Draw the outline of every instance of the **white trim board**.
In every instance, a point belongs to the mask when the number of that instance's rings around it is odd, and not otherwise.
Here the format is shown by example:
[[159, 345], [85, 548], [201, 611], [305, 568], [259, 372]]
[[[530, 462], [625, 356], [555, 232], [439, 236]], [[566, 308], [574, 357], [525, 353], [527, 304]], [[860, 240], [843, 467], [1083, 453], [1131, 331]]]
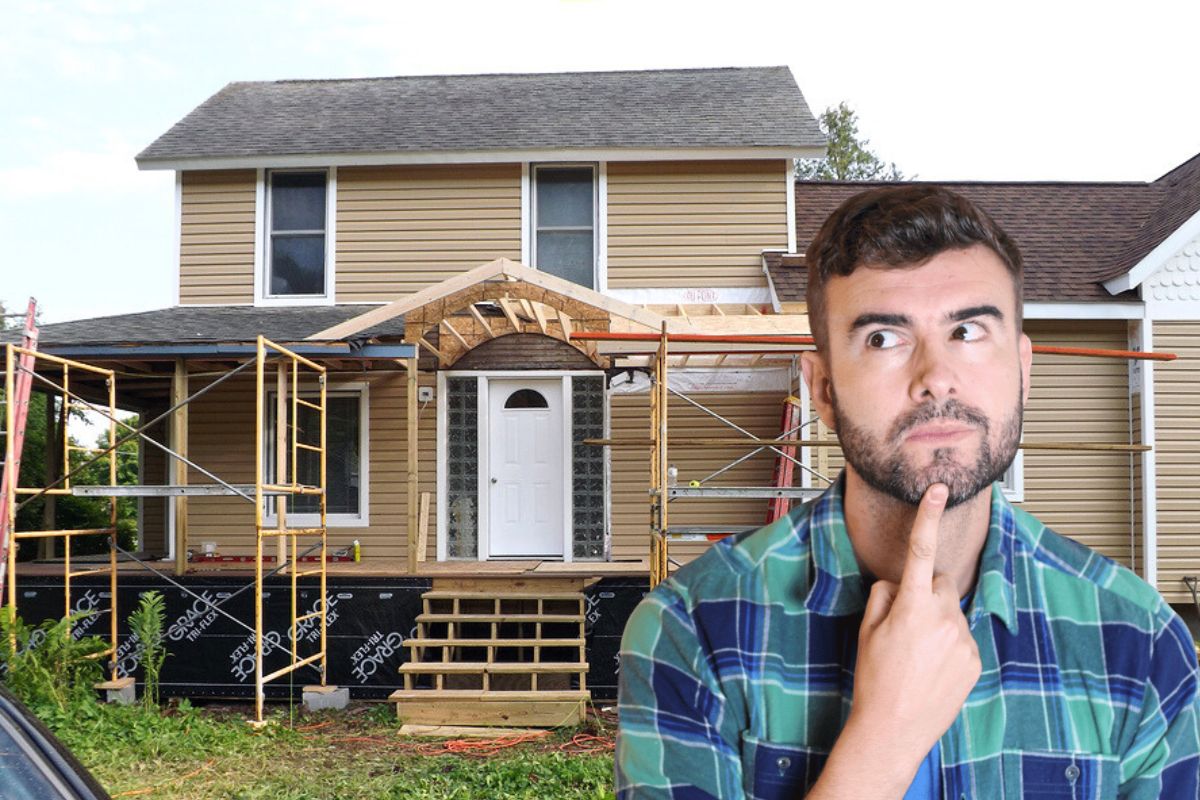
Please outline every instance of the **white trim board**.
[[531, 196], [532, 192], [531, 177], [531, 164], [528, 160], [521, 162], [520, 191], [520, 263], [525, 264], [530, 263], [531, 247]]
[[785, 184], [786, 198], [787, 252], [792, 253], [796, 252], [797, 246], [797, 239], [795, 209], [795, 163], [789, 159], [784, 166], [787, 172]]
[[1139, 302], [1059, 302], [1025, 301], [1024, 306], [1024, 319], [1142, 319], [1146, 313], [1145, 305]]
[[696, 304], [700, 303], [755, 304], [770, 304], [772, 300], [768, 287], [692, 287], [670, 288], [632, 288], [610, 289], [605, 294], [628, 303], [640, 305], [659, 304]]
[[[370, 526], [370, 383], [366, 381], [338, 382], [331, 381], [327, 389], [327, 397], [357, 395], [359, 403], [359, 455], [360, 473], [359, 514], [327, 513], [326, 520], [328, 528], [365, 528]], [[314, 526], [319, 524], [319, 514], [309, 513], [287, 513], [287, 523], [294, 526]], [[267, 502], [263, 516], [265, 525], [276, 525], [274, 502]], [[265, 391], [269, 400], [267, 407], [273, 410], [275, 406], [274, 389], [269, 387]], [[269, 469], [274, 455], [272, 450], [264, 456], [264, 466]], [[315, 397], [318, 393], [314, 391], [301, 391], [300, 397]], [[264, 418], [264, 425], [270, 425], [270, 418], [268, 413]], [[264, 431], [264, 446], [268, 439]]]
[[279, 154], [182, 158], [138, 162], [139, 170], [202, 170], [264, 168], [297, 168], [341, 166], [422, 165], [575, 161], [767, 160], [824, 157], [824, 148], [769, 147], [689, 148], [628, 148], [584, 149], [564, 148], [521, 150], [390, 152], [304, 154], [296, 155]]
[[268, 221], [270, 217], [270, 173], [295, 171], [278, 169], [264, 170], [260, 169], [258, 173], [259, 180], [256, 193], [254, 305], [260, 307], [299, 306], [330, 306], [336, 304], [336, 258], [337, 166], [312, 171], [324, 172], [326, 177], [325, 238], [325, 293], [321, 295], [301, 295], [267, 296], [267, 267], [269, 259], [267, 252], [270, 236]]
[[1127, 272], [1104, 283], [1105, 288], [1113, 294], [1139, 287], [1148, 278], [1160, 269], [1168, 258], [1174, 255], [1193, 239], [1200, 235], [1200, 212], [1197, 212], [1145, 256]]
[[175, 176], [174, 195], [174, 205], [172, 251], [170, 262], [174, 267], [173, 297], [175, 306], [180, 305], [181, 292], [182, 256], [182, 172], [177, 172]]
[[596, 179], [597, 205], [596, 256], [595, 274], [597, 291], [603, 293], [607, 292], [608, 276], [608, 178], [607, 174], [608, 162], [602, 160], [597, 164]]

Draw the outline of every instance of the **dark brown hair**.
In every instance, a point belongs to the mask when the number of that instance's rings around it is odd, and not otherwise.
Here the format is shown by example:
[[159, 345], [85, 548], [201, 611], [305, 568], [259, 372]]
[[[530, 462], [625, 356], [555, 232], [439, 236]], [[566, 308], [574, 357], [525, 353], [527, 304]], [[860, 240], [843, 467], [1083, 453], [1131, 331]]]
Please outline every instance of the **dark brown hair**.
[[1022, 313], [1023, 268], [1020, 252], [1014, 242], [988, 215], [964, 197], [941, 187], [929, 185], [901, 185], [875, 188], [850, 197], [830, 215], [812, 241], [806, 253], [808, 275], [806, 297], [810, 326], [819, 351], [827, 348], [827, 325], [825, 311], [825, 285], [832, 276], [848, 276], [861, 267], [878, 269], [918, 267], [942, 252], [982, 245], [991, 250], [1009, 270], [1014, 282], [1016, 329], [1020, 332]]

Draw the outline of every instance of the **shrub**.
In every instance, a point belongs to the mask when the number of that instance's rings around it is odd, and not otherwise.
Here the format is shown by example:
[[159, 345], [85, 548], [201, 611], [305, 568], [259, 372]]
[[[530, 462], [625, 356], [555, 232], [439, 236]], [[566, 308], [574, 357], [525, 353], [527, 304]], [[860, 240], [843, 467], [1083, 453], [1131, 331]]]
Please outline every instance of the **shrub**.
[[38, 714], [39, 709], [48, 707], [61, 712], [78, 703], [96, 704], [95, 684], [104, 678], [99, 656], [109, 647], [105, 641], [95, 636], [73, 637], [72, 627], [95, 612], [90, 610], [78, 612], [57, 620], [47, 620], [35, 628], [25, 624], [10, 605], [0, 609], [0, 667], [4, 674], [4, 682], [15, 695]]

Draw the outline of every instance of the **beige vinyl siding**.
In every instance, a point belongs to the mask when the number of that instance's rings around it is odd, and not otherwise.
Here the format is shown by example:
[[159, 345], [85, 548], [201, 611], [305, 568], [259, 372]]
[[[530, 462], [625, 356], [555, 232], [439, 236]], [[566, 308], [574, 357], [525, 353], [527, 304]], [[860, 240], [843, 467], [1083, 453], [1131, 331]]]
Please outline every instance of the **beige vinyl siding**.
[[1200, 575], [1200, 322], [1167, 322], [1155, 321], [1153, 329], [1154, 350], [1175, 353], [1178, 357], [1175, 361], [1155, 364], [1155, 430], [1156, 440], [1158, 588], [1169, 602], [1192, 602], [1192, 596], [1181, 579], [1186, 575]]
[[[644, 448], [613, 447], [611, 459], [612, 558], [617, 561], [644, 558], [649, 554], [649, 445]], [[689, 396], [758, 436], [778, 436], [784, 393], [702, 393]], [[758, 526], [765, 523], [767, 500], [690, 499], [672, 501], [669, 510], [669, 525], [705, 525]], [[679, 486], [702, 478], [752, 449], [733, 446], [678, 446], [669, 450], [669, 461], [679, 468]], [[616, 439], [649, 437], [649, 393], [630, 395], [614, 395], [611, 400], [611, 436]], [[738, 436], [737, 432], [678, 398], [672, 398], [668, 414], [671, 438]], [[770, 486], [775, 459], [766, 451], [704, 485], [749, 486]], [[671, 542], [670, 555], [683, 564], [708, 549], [706, 543]]]
[[338, 172], [336, 238], [336, 268], [337, 300], [341, 302], [394, 300], [499, 257], [520, 261], [521, 221], [521, 169], [519, 164], [499, 165], [340, 168]]
[[180, 246], [180, 304], [251, 304], [254, 299], [254, 267], [256, 172], [252, 170], [183, 172], [182, 179]]
[[[1128, 565], [1132, 562], [1131, 532], [1140, 531], [1140, 518], [1134, 517], [1132, 468], [1137, 457], [1119, 453], [1025, 451], [1024, 458], [1024, 501], [1018, 505], [1058, 531]], [[1128, 394], [1127, 362], [1122, 360], [1050, 355], [1034, 355], [1030, 396], [1025, 413], [1024, 442], [1049, 442], [1130, 443], [1130, 410]], [[1036, 345], [1128, 349], [1125, 321], [1027, 321], [1024, 328]], [[840, 448], [833, 447], [826, 456], [830, 477], [835, 477], [843, 463]], [[817, 468], [819, 456], [814, 448], [812, 463]]]
[[763, 249], [787, 249], [787, 162], [780, 160], [765, 161], [610, 163], [607, 168], [607, 281], [609, 288], [663, 287], [761, 287], [766, 285], [760, 256]]
[[[340, 383], [369, 383], [369, 526], [360, 527], [330, 526], [329, 547], [336, 549], [348, 546], [358, 538], [364, 559], [390, 559], [402, 574], [407, 556], [407, 512], [406, 373], [400, 371], [330, 376], [330, 389], [336, 389]], [[193, 402], [190, 411], [190, 453], [192, 460], [232, 483], [254, 483], [254, 426], [255, 410], [253, 382], [234, 379]], [[194, 497], [189, 499], [189, 539], [194, 548], [201, 541], [217, 541], [221, 554], [242, 555], [254, 553], [254, 505], [236, 497]], [[435, 451], [435, 410], [431, 404], [420, 416], [420, 490], [431, 494], [427, 559], [436, 559]], [[188, 479], [196, 484], [208, 480], [193, 470]], [[433, 383], [433, 376], [422, 375], [422, 385]], [[276, 545], [272, 540], [265, 552], [274, 555]]]
[[[1140, 530], [1140, 521], [1133, 516], [1133, 469], [1137, 456], [1119, 453], [1104, 453], [1028, 451], [1025, 455], [1025, 501], [1020, 505], [1053, 529], [1129, 566], [1133, 563], [1132, 537]], [[1031, 443], [1055, 441], [1129, 444], [1131, 440], [1127, 361], [1117, 359], [1046, 355], [1035, 355], [1029, 403], [1026, 410], [1024, 440]], [[1036, 345], [1128, 349], [1126, 322], [1115, 321], [1029, 321], [1024, 327]]]

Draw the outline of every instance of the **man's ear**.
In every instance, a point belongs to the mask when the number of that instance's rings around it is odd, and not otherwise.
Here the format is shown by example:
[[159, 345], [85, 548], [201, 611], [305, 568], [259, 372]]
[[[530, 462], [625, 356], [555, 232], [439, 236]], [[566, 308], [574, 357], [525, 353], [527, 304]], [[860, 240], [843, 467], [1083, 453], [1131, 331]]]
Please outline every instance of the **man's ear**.
[[800, 365], [804, 380], [809, 390], [813, 406], [821, 420], [830, 430], [836, 430], [836, 417], [833, 407], [833, 387], [827, 363], [824, 355], [818, 351], [805, 351], [800, 354]]
[[1019, 340], [1019, 356], [1023, 391], [1022, 402], [1022, 406], [1027, 405], [1030, 389], [1030, 384], [1032, 357], [1032, 344], [1028, 335], [1021, 333]]

